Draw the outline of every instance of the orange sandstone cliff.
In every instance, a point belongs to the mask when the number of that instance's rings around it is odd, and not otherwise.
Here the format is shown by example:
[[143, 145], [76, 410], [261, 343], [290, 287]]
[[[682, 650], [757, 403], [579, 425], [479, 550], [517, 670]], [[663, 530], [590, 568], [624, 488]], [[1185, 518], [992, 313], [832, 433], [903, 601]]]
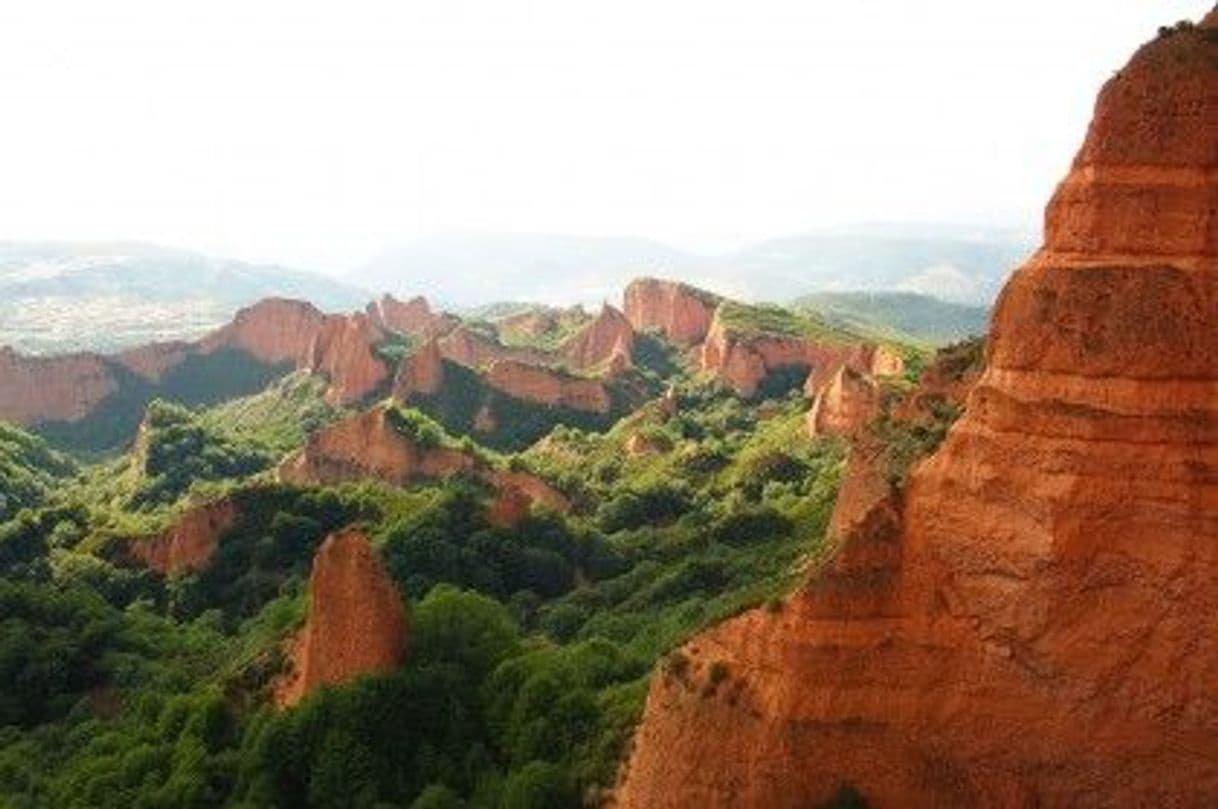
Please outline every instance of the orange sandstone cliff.
[[330, 383], [325, 393], [325, 400], [332, 405], [341, 406], [354, 403], [366, 398], [389, 379], [389, 369], [375, 354], [375, 346], [388, 335], [365, 314], [358, 313], [344, 316], [327, 316], [310, 347], [308, 367], [312, 372], [325, 374]]
[[290, 671], [275, 686], [275, 701], [281, 706], [291, 706], [320, 686], [341, 684], [362, 675], [393, 670], [402, 663], [406, 654], [408, 622], [403, 598], [367, 538], [358, 531], [350, 530], [329, 536], [315, 554], [310, 582], [310, 596], [307, 622], [290, 647]]
[[375, 325], [385, 331], [428, 338], [440, 336], [452, 330], [460, 320], [456, 316], [434, 312], [425, 297], [417, 296], [405, 301], [401, 301], [386, 293], [378, 300], [368, 304], [365, 311]]
[[754, 610], [696, 637], [653, 679], [646, 710], [614, 801], [621, 807], [790, 807], [818, 805], [849, 787], [875, 807], [1208, 806], [1218, 799], [1218, 460], [1218, 14], [1198, 26], [1173, 29], [1147, 45], [1103, 88], [1085, 144], [1047, 209], [1044, 247], [1008, 282], [994, 313], [986, 368], [942, 448], [914, 470], [903, 496], [884, 503], [863, 463], [847, 477], [833, 526], [842, 545], [836, 559], [778, 611]]
[[376, 407], [310, 434], [303, 449], [286, 459], [279, 469], [279, 477], [286, 482], [302, 484], [332, 484], [368, 478], [374, 478], [399, 486], [422, 480], [446, 477], [464, 471], [472, 470], [479, 462], [471, 455], [445, 446], [427, 447], [419, 444], [393, 425], [391, 409]]
[[127, 547], [129, 553], [149, 568], [165, 575], [202, 570], [208, 565], [221, 537], [236, 521], [238, 514], [235, 503], [228, 497], [196, 506], [186, 511], [173, 526], [158, 536], [132, 540]]
[[392, 390], [393, 396], [400, 401], [405, 401], [413, 394], [433, 395], [440, 391], [444, 382], [444, 360], [437, 340], [432, 338], [419, 348], [402, 359], [396, 372]]
[[486, 374], [487, 385], [516, 398], [544, 405], [569, 408], [597, 414], [607, 414], [611, 408], [611, 401], [608, 389], [601, 380], [574, 376], [551, 368], [509, 360], [502, 360], [492, 363]]
[[290, 363], [298, 367], [305, 367], [308, 363], [314, 341], [326, 318], [324, 314], [310, 304], [302, 301], [276, 298], [269, 298], [240, 310], [231, 323], [204, 337], [198, 344], [201, 353], [210, 353], [222, 349], [240, 349], [257, 359], [271, 364]]
[[[454, 447], [423, 445], [396, 425], [393, 409], [378, 406], [311, 434], [302, 450], [285, 460], [278, 469], [279, 477], [286, 482], [301, 484], [330, 484], [374, 478], [398, 486], [445, 478], [464, 473], [485, 482], [501, 497], [510, 496], [515, 502], [501, 505], [505, 513], [518, 514], [535, 506], [566, 512], [571, 507], [566, 498], [543, 480], [528, 473], [496, 469], [476, 455]], [[502, 515], [501, 523], [510, 521]]]
[[714, 312], [719, 300], [716, 296], [678, 282], [647, 278], [631, 281], [624, 293], [624, 314], [636, 331], [658, 331], [678, 345], [692, 346], [702, 341], [709, 331]]
[[589, 369], [606, 364], [617, 357], [623, 357], [627, 368], [633, 351], [634, 331], [630, 322], [621, 311], [606, 303], [597, 317], [569, 339], [561, 348], [561, 355], [571, 367], [578, 369]]
[[809, 338], [776, 334], [738, 335], [726, 328], [721, 320], [716, 317], [698, 354], [701, 369], [721, 378], [741, 395], [747, 397], [755, 395], [760, 385], [770, 374], [783, 368], [800, 367], [823, 370], [843, 366], [862, 374], [880, 376], [899, 374], [903, 369], [903, 360], [888, 348], [871, 343], [822, 341]]
[[812, 403], [806, 418], [806, 423], [809, 435], [832, 435], [851, 436], [867, 425], [880, 412], [880, 389], [873, 377], [843, 365], [812, 371], [805, 385], [805, 395]]
[[26, 357], [7, 347], [0, 347], [0, 418], [24, 425], [53, 421], [73, 421], [81, 419], [120, 387], [116, 370], [108, 360], [100, 355], [84, 353], [50, 357]]

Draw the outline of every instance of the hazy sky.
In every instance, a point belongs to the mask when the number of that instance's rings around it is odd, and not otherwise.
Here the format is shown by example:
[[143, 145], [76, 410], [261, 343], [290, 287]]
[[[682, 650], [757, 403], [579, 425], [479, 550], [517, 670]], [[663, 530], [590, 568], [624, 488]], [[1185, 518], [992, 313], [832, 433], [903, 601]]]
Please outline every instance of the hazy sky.
[[143, 239], [241, 257], [341, 270], [421, 232], [458, 228], [649, 236], [704, 250], [832, 224], [884, 219], [1032, 225], [1080, 141], [1097, 88], [1158, 25], [1205, 13], [1205, 0], [927, 0], [735, 0], [620, 0], [309, 2], [301, 0], [74, 0], [9, 0], [0, 5], [0, 238]]

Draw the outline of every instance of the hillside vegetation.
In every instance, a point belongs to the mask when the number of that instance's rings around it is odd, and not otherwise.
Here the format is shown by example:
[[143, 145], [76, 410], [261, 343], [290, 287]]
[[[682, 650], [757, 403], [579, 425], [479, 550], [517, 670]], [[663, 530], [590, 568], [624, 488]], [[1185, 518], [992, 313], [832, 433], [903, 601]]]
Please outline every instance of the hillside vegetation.
[[[187, 384], [142, 389], [123, 404], [123, 422], [139, 425], [132, 447], [77, 465], [21, 430], [0, 430], [0, 483], [10, 505], [0, 520], [0, 799], [0, 805], [16, 807], [563, 807], [598, 804], [614, 781], [621, 755], [642, 710], [649, 676], [658, 666], [681, 667], [675, 648], [711, 624], [755, 606], [783, 610], [782, 598], [826, 552], [825, 533], [848, 453], [844, 439], [808, 436], [802, 378], [767, 384], [749, 401], [699, 367], [694, 353], [653, 333], [636, 335], [633, 365], [610, 379], [612, 412], [599, 415], [517, 400], [491, 389], [476, 371], [446, 360], [439, 392], [383, 405], [391, 426], [418, 453], [441, 450], [475, 458], [495, 475], [420, 475], [418, 485], [396, 487], [371, 479], [326, 486], [288, 485], [274, 471], [315, 432], [358, 411], [327, 405], [325, 380], [301, 371], [279, 376], [251, 395], [236, 372], [221, 391], [201, 390], [214, 365]], [[397, 669], [318, 690], [290, 709], [276, 709], [272, 695], [289, 662], [289, 640], [306, 619], [315, 554], [326, 536], [353, 525], [366, 535], [409, 607], [408, 658]], [[817, 314], [722, 302], [720, 323], [736, 335], [856, 340], [857, 334]], [[221, 504], [226, 517], [206, 543], [203, 564], [147, 568], [136, 549], [171, 541], [188, 516]], [[535, 510], [503, 520], [495, 476], [538, 480], [569, 511]], [[550, 310], [539, 321], [515, 320], [517, 343], [544, 347], [564, 337], [582, 316]], [[891, 429], [903, 447], [895, 464], [939, 438]], [[383, 449], [355, 443], [356, 451], [370, 457]], [[487, 322], [487, 334], [501, 340], [501, 324]]]
[[801, 296], [792, 302], [792, 307], [801, 312], [817, 314], [829, 322], [858, 333], [883, 335], [897, 340], [934, 345], [942, 345], [985, 333], [988, 327], [988, 308], [981, 306], [949, 302], [925, 295], [901, 292], [822, 292]]

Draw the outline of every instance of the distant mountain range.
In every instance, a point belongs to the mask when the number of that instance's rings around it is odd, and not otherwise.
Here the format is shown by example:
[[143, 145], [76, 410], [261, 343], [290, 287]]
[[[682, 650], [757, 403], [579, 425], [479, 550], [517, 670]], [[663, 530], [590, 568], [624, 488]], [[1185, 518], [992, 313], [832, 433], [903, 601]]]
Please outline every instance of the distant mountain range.
[[815, 291], [911, 291], [958, 303], [989, 306], [1010, 271], [1035, 247], [1035, 236], [1015, 231], [944, 226], [865, 225], [768, 240], [723, 255], [707, 256], [686, 252], [646, 239], [526, 235], [450, 234], [424, 238], [385, 253], [347, 276], [355, 284], [399, 294], [422, 294], [453, 307], [470, 307], [492, 300], [537, 300], [552, 303], [595, 303], [608, 298], [632, 278], [647, 274], [672, 277], [731, 296], [752, 300], [784, 301]]
[[830, 291], [915, 292], [952, 302], [988, 307], [1011, 268], [1034, 247], [1032, 236], [1015, 232], [940, 226], [869, 225], [769, 240], [720, 256], [697, 255], [646, 239], [539, 235], [451, 234], [426, 237], [385, 253], [340, 279], [305, 271], [206, 256], [193, 252], [138, 243], [50, 243], [0, 242], [0, 343], [30, 354], [86, 350], [111, 351], [159, 340], [194, 338], [228, 320], [236, 310], [271, 295], [304, 299], [327, 311], [350, 311], [382, 291], [406, 297], [422, 294], [445, 307], [464, 310], [498, 300], [597, 304], [615, 297], [632, 278], [649, 275], [672, 277], [743, 300], [784, 302], [809, 293]]
[[831, 323], [863, 333], [881, 334], [891, 338], [908, 342], [941, 345], [984, 334], [988, 330], [989, 307], [950, 302], [913, 292], [818, 292], [799, 297], [790, 303], [791, 308], [817, 312]]
[[55, 353], [84, 349], [108, 351], [160, 340], [193, 338], [229, 320], [237, 309], [271, 295], [307, 299], [324, 310], [343, 311], [362, 305], [368, 296], [362, 289], [325, 276], [282, 267], [213, 258], [193, 252], [138, 243], [48, 243], [0, 242], [0, 343], [28, 353]]

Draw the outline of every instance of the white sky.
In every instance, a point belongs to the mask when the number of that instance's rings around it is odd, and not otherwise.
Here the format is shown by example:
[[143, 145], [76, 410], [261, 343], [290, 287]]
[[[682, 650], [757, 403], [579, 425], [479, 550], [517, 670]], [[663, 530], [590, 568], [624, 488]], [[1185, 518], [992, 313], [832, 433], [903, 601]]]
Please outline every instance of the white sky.
[[1080, 141], [1097, 88], [1158, 25], [1205, 13], [1206, 0], [850, 0], [613, 0], [310, 2], [300, 0], [0, 0], [0, 238], [142, 239], [234, 256], [341, 270], [418, 233], [456, 228], [648, 236], [698, 249], [856, 221], [939, 221], [1031, 226]]

